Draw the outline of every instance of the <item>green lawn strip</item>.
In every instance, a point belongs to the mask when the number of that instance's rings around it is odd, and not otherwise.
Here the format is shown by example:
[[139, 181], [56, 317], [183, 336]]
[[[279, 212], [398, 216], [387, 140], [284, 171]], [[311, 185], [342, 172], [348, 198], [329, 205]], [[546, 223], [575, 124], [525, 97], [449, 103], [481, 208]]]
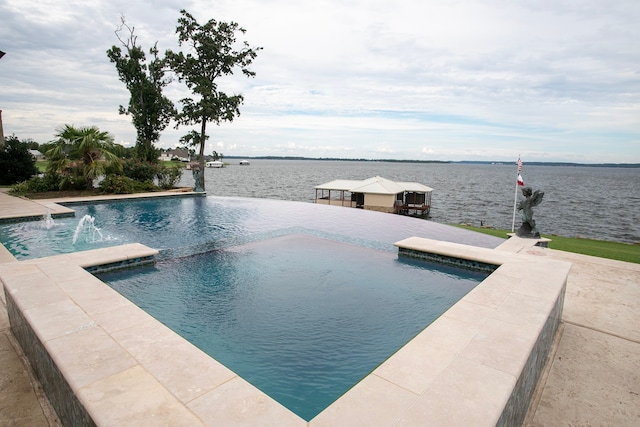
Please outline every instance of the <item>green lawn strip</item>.
[[181, 161], [171, 160], [173, 161], [161, 161], [161, 163], [168, 167], [181, 168], [185, 168], [186, 163], [185, 163]]
[[[580, 238], [571, 238], [559, 236], [542, 235], [542, 237], [552, 239], [548, 246], [552, 249], [569, 252], [635, 263], [640, 263], [640, 245]], [[507, 239], [507, 234], [511, 231], [489, 228], [476, 227], [456, 224], [450, 224], [454, 226]]]
[[42, 173], [46, 172], [46, 169], [48, 164], [48, 160], [39, 160], [37, 161], [36, 162], [36, 166], [39, 172]]

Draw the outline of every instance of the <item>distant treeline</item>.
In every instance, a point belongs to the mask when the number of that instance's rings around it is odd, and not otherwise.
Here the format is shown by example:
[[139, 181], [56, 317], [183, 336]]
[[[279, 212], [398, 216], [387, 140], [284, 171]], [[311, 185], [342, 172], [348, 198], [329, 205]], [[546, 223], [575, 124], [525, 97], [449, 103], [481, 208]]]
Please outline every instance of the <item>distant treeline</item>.
[[242, 156], [234, 155], [232, 156], [225, 156], [225, 159], [252, 159], [275, 160], [301, 160], [324, 161], [335, 161], [368, 162], [385, 162], [408, 163], [440, 163], [444, 164], [455, 163], [450, 161], [424, 160], [409, 160], [387, 159], [376, 159], [354, 158], [337, 158], [323, 157], [317, 158], [297, 156]]
[[[551, 166], [574, 167], [607, 167], [630, 168], [640, 168], [640, 163], [605, 163], [593, 164], [583, 163], [561, 162], [526, 162], [525, 164], [528, 166]], [[508, 162], [500, 162], [478, 161], [460, 161], [456, 162], [452, 162], [450, 163], [469, 164], [499, 164], [508, 165], [512, 163]], [[513, 162], [514, 166], [517, 162]]]
[[[488, 161], [449, 161], [427, 160], [410, 160], [388, 159], [343, 158], [339, 158], [323, 157], [317, 158], [297, 156], [237, 156], [225, 156], [225, 159], [252, 159], [275, 160], [302, 160], [325, 161], [378, 162], [405, 163], [438, 164], [476, 164], [499, 165], [507, 165], [511, 164], [510, 162]], [[592, 164], [564, 162], [526, 162], [526, 166], [552, 166], [575, 167], [607, 167], [630, 168], [640, 168], [640, 163], [610, 163]], [[515, 165], [515, 161], [512, 163]]]

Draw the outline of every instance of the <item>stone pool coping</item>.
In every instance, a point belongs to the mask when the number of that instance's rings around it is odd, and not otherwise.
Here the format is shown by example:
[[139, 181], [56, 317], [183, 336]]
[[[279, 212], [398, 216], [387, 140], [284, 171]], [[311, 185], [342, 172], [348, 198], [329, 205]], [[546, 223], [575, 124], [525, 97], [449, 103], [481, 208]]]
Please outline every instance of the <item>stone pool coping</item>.
[[145, 258], [158, 252], [139, 243], [0, 265], [0, 279], [3, 283], [12, 331], [19, 341], [59, 417], [91, 425], [133, 425], [156, 424], [179, 425], [423, 425], [427, 419], [433, 425], [507, 425], [525, 416], [529, 391], [534, 389], [561, 315], [566, 281], [571, 263], [532, 256], [419, 238], [409, 238], [395, 244], [400, 248], [472, 260], [499, 266], [497, 270], [421, 333], [310, 422], [305, 421], [196, 348], [86, 271], [87, 267]]

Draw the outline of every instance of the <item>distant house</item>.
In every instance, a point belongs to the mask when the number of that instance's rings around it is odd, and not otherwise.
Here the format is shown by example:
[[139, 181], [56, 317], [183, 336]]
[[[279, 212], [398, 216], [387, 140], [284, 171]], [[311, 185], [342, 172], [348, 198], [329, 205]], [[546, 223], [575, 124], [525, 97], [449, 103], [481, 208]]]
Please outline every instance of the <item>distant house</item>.
[[44, 155], [38, 150], [30, 149], [29, 151], [32, 156], [35, 160], [40, 160], [44, 159]]
[[167, 161], [176, 160], [184, 162], [190, 162], [190, 157], [189, 153], [187, 149], [169, 149], [160, 153], [160, 157], [159, 155], [159, 160], [163, 161]]
[[335, 180], [315, 187], [316, 193], [315, 202], [321, 204], [336, 205], [392, 213], [411, 215], [428, 216], [431, 205], [431, 196], [433, 189], [420, 183], [410, 182], [396, 182], [377, 176], [362, 181], [348, 180]]

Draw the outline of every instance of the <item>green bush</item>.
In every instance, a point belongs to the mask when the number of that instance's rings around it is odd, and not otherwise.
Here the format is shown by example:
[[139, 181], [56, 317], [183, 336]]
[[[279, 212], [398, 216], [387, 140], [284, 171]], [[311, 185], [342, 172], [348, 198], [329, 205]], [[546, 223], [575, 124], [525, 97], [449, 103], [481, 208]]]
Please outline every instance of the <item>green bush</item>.
[[99, 185], [101, 191], [106, 193], [121, 194], [130, 194], [135, 192], [135, 181], [132, 179], [122, 175], [107, 175], [104, 179]]
[[53, 191], [59, 191], [62, 179], [58, 174], [46, 173], [42, 176], [33, 177], [26, 181], [16, 184], [11, 187], [10, 193], [13, 194], [22, 195], [32, 193], [37, 193]]
[[[87, 189], [87, 179], [83, 170], [83, 166], [80, 162], [65, 162], [64, 165], [56, 168], [48, 168], [47, 174], [54, 174], [59, 176], [59, 184], [57, 188], [52, 188], [47, 191], [79, 191]], [[50, 162], [49, 166], [51, 166]]]
[[182, 168], [179, 168], [171, 166], [168, 167], [163, 165], [159, 167], [156, 176], [158, 182], [158, 186], [163, 189], [170, 189], [174, 187], [181, 178], [183, 172]]
[[62, 176], [59, 187], [59, 190], [64, 191], [81, 190], [85, 190], [87, 187], [87, 180], [84, 176], [75, 174], [67, 174]]
[[141, 182], [135, 181], [136, 192], [150, 192], [157, 191], [157, 186], [150, 180], [146, 180], [148, 181]]
[[140, 182], [149, 181], [153, 181], [154, 178], [159, 171], [160, 166], [156, 163], [141, 161], [133, 159], [127, 159], [122, 162], [124, 176]]
[[145, 192], [154, 191], [155, 187], [152, 181], [149, 180], [142, 182], [137, 181], [125, 176], [112, 174], [113, 175], [107, 175], [99, 185], [100, 190], [105, 193], [116, 194], [130, 194], [140, 192]]

